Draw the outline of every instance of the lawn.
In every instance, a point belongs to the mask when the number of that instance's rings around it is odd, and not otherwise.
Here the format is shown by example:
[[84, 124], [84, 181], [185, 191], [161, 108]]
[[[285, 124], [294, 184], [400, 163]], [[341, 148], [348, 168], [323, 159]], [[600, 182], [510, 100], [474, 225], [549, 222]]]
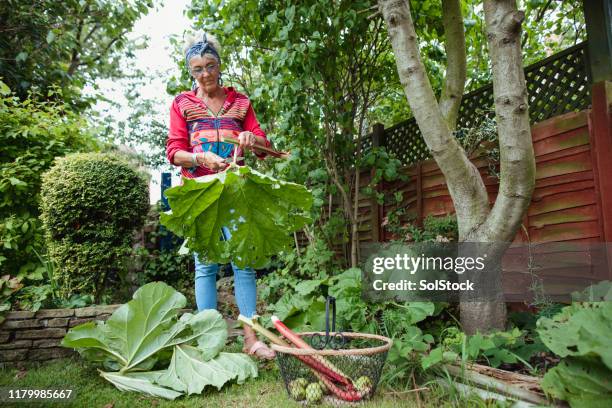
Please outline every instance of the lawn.
[[[275, 363], [260, 364], [259, 377], [242, 385], [233, 384], [224, 387], [219, 391], [213, 388], [207, 387], [202, 395], [185, 397], [172, 401], [149, 397], [134, 393], [121, 392], [112, 385], [106, 382], [98, 375], [95, 367], [76, 357], [42, 364], [34, 364], [21, 368], [6, 368], [0, 371], [0, 386], [15, 388], [36, 388], [73, 389], [74, 397], [70, 402], [37, 404], [29, 403], [28, 407], [42, 406], [102, 408], [177, 407], [268, 407], [280, 408], [304, 406], [289, 399], [280, 379], [280, 375]], [[477, 398], [454, 400], [454, 395], [437, 387], [430, 387], [429, 392], [422, 393], [417, 397], [416, 393], [399, 393], [386, 389], [379, 389], [372, 400], [358, 406], [375, 408], [396, 407], [493, 406]], [[6, 406], [19, 406], [16, 404], [7, 404]]]

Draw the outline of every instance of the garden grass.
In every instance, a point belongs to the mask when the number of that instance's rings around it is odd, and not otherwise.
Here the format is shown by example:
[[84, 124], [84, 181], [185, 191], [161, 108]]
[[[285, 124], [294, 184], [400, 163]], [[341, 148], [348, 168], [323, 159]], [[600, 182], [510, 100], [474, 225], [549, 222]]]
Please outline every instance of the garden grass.
[[[282, 383], [278, 369], [273, 362], [260, 364], [259, 378], [248, 380], [244, 385], [228, 384], [218, 391], [213, 387], [206, 387], [203, 394], [179, 398], [171, 401], [130, 392], [122, 392], [99, 376], [96, 367], [78, 357], [43, 363], [31, 363], [21, 368], [7, 368], [0, 370], [0, 386], [18, 389], [72, 389], [75, 397], [68, 402], [57, 402], [6, 404], [2, 406], [53, 407], [120, 408], [160, 407], [255, 407], [292, 408], [305, 406], [289, 398]], [[494, 406], [475, 397], [468, 399], [456, 396], [439, 387], [430, 387], [429, 392], [411, 393], [396, 392], [379, 388], [375, 396], [368, 403], [355, 405], [366, 408], [470, 406]]]

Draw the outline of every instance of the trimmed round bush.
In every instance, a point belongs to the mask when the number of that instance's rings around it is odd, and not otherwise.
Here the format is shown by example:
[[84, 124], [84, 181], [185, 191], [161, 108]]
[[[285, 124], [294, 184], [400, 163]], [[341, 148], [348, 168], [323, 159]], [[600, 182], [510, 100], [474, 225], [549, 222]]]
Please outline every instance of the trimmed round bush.
[[148, 181], [126, 162], [115, 154], [88, 153], [70, 155], [56, 159], [55, 165], [42, 176], [41, 217], [44, 226], [49, 254], [56, 266], [56, 274], [63, 296], [79, 293], [93, 294], [98, 298], [104, 288], [108, 278], [122, 270], [124, 259], [131, 249], [134, 230], [142, 227], [149, 207]]

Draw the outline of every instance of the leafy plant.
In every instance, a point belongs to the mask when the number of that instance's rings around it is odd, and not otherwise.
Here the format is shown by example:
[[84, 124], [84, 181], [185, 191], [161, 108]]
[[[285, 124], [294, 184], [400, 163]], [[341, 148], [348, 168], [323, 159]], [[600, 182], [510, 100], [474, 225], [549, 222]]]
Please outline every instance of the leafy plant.
[[134, 58], [134, 52], [139, 46], [139, 40], [124, 38], [125, 33], [130, 32], [137, 20], [154, 7], [153, 0], [140, 0], [125, 2], [84, 0], [60, 4], [50, 0], [39, 1], [33, 9], [30, 4], [12, 0], [4, 1], [2, 25], [14, 28], [0, 45], [0, 73], [21, 98], [32, 88], [40, 89], [48, 99], [54, 99], [53, 91], [59, 86], [62, 91], [61, 97], [74, 107], [84, 108], [85, 100], [95, 104], [95, 98], [82, 91], [86, 85], [92, 85], [100, 78], [117, 79], [122, 73], [123, 62]]
[[572, 407], [603, 407], [612, 404], [612, 352], [609, 346], [610, 333], [612, 333], [612, 302], [574, 302], [552, 318], [541, 317], [537, 323], [537, 331], [545, 345], [553, 352], [563, 358], [560, 364], [547, 372], [542, 381], [542, 386], [545, 391], [554, 397], [568, 401]]
[[399, 179], [403, 181], [407, 181], [408, 177], [401, 173], [402, 163], [394, 155], [387, 152], [385, 148], [378, 147], [374, 147], [365, 154], [361, 159], [358, 167], [367, 168], [374, 168], [373, 175], [368, 184], [362, 191], [367, 196], [374, 196], [379, 204], [384, 204], [384, 193], [376, 191], [376, 187], [382, 180], [389, 181], [393, 181]]
[[[256, 268], [265, 266], [272, 256], [290, 247], [293, 241], [289, 234], [302, 228], [310, 218], [306, 216], [312, 204], [312, 195], [306, 188], [300, 185], [275, 179], [244, 166], [240, 166], [218, 174], [185, 180], [183, 185], [174, 187], [166, 191], [172, 211], [161, 215], [161, 223], [174, 233], [188, 239], [187, 246], [212, 262], [227, 263], [231, 259], [239, 268], [248, 266]], [[221, 239], [221, 227], [229, 227], [232, 231], [232, 240], [226, 241]]]
[[51, 285], [47, 284], [41, 285], [29, 285], [23, 288], [19, 293], [17, 297], [17, 301], [19, 309], [22, 310], [36, 311], [47, 305], [52, 305], [52, 299], [53, 291]]
[[383, 221], [383, 225], [385, 229], [397, 236], [399, 240], [410, 242], [445, 241], [456, 241], [458, 237], [458, 230], [456, 217], [453, 215], [448, 215], [441, 217], [436, 217], [429, 215], [423, 220], [423, 226], [419, 227], [411, 222], [405, 222], [405, 209], [401, 207], [389, 212]]
[[[132, 300], [118, 308], [106, 322], [90, 322], [71, 328], [62, 342], [63, 347], [76, 348], [84, 358], [102, 364], [108, 371], [100, 371], [101, 376], [121, 390], [134, 391], [165, 398], [174, 399], [183, 394], [201, 393], [206, 385], [211, 385], [220, 389], [226, 382], [235, 379], [241, 384], [248, 378], [257, 376], [257, 367], [245, 354], [221, 352], [227, 337], [227, 324], [217, 310], [207, 310], [194, 315], [187, 313], [178, 318], [178, 311], [187, 304], [183, 295], [164, 283], [156, 282], [142, 286], [134, 294]], [[158, 362], [164, 362], [166, 353], [173, 353], [170, 362], [166, 369], [151, 371]]]
[[125, 258], [131, 251], [133, 231], [142, 226], [149, 207], [147, 180], [121, 157], [116, 155], [91, 153], [70, 155], [56, 160], [56, 164], [43, 175], [41, 215], [44, 225], [50, 260], [57, 266], [55, 274], [60, 286], [60, 296], [65, 298], [73, 294], [92, 294], [99, 300], [109, 280], [118, 279]]
[[2, 148], [0, 152], [0, 269], [25, 278], [29, 275], [40, 275], [42, 269], [34, 252], [44, 248], [44, 237], [39, 215], [41, 177], [44, 172], [51, 167], [55, 158], [78, 150], [89, 151], [97, 148], [90, 130], [84, 118], [71, 112], [67, 104], [60, 102], [41, 102], [42, 94], [30, 93], [27, 98], [20, 100], [4, 82], [0, 81], [0, 144]]
[[414, 302], [403, 304], [391, 302], [383, 305], [381, 333], [393, 339], [393, 345], [388, 354], [388, 367], [383, 376], [383, 381], [387, 383], [399, 384], [404, 383], [410, 378], [419, 367], [420, 353], [427, 351], [434, 340], [432, 335], [423, 331], [417, 324], [437, 313], [435, 304], [431, 302]]
[[267, 308], [290, 327], [301, 331], [310, 330], [322, 330], [325, 326], [325, 294], [336, 297], [337, 313], [337, 328], [342, 331], [379, 333], [393, 338], [393, 345], [388, 355], [388, 367], [382, 379], [387, 383], [401, 382], [410, 376], [419, 364], [418, 352], [426, 351], [434, 340], [432, 335], [424, 332], [416, 325], [429, 317], [439, 313], [443, 309], [432, 302], [416, 302], [401, 304], [393, 302], [377, 303], [367, 303], [361, 298], [362, 283], [360, 269], [351, 268], [337, 275], [330, 276], [321, 271], [316, 279], [300, 280], [291, 275], [270, 274], [264, 281], [272, 288], [263, 289], [268, 296], [281, 292], [283, 296]]
[[545, 351], [545, 347], [538, 338], [532, 338], [529, 332], [516, 328], [506, 331], [499, 331], [486, 334], [477, 333], [474, 335], [468, 336], [456, 327], [451, 326], [444, 330], [441, 344], [421, 360], [424, 370], [442, 362], [453, 362], [460, 358], [464, 361], [476, 361], [484, 363], [492, 367], [498, 367], [503, 364], [512, 364], [521, 363], [531, 369], [534, 369], [529, 363], [529, 359], [538, 352]]
[[24, 286], [21, 282], [21, 278], [16, 277], [12, 277], [9, 275], [5, 275], [0, 277], [0, 325], [4, 320], [3, 313], [11, 309], [11, 297]]

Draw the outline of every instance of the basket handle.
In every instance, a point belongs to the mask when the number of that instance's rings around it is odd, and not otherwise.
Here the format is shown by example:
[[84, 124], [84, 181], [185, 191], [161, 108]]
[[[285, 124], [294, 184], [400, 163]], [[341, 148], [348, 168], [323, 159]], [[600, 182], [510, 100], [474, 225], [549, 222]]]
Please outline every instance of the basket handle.
[[[336, 298], [332, 296], [326, 296], [325, 334], [325, 338], [318, 334], [312, 335], [311, 340], [312, 346], [316, 349], [321, 350], [330, 346], [334, 349], [338, 349], [343, 348], [346, 343], [346, 339], [341, 332], [336, 332]], [[330, 329], [330, 307], [332, 316], [331, 327], [331, 332]]]

